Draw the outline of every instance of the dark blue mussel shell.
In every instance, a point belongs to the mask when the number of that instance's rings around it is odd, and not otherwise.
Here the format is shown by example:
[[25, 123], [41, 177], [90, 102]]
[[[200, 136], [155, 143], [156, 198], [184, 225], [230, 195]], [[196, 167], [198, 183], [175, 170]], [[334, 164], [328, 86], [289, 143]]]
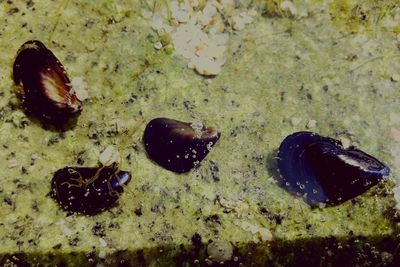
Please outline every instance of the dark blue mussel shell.
[[284, 139], [280, 146], [278, 153], [278, 169], [284, 184], [288, 189], [304, 196], [309, 204], [325, 203], [333, 205], [339, 204], [345, 201], [353, 198], [363, 193], [378, 183], [385, 176], [389, 176], [390, 170], [386, 165], [370, 155], [354, 147], [344, 148], [340, 141], [328, 137], [324, 137], [312, 132], [297, 132]]
[[65, 211], [80, 213], [89, 215], [93, 215], [111, 207], [118, 199], [123, 190], [123, 186], [127, 185], [131, 179], [130, 172], [119, 171], [116, 164], [113, 165], [94, 168], [84, 167], [72, 167], [68, 166], [58, 170], [54, 175], [52, 181], [52, 190], [51, 195], [60, 205]]
[[199, 165], [201, 161], [205, 158], [211, 149], [220, 137], [220, 133], [214, 129], [204, 127], [201, 129], [195, 130], [190, 123], [180, 121], [166, 118], [157, 118], [150, 121], [146, 127], [143, 138], [144, 145], [149, 158], [168, 170], [179, 173], [187, 172]]

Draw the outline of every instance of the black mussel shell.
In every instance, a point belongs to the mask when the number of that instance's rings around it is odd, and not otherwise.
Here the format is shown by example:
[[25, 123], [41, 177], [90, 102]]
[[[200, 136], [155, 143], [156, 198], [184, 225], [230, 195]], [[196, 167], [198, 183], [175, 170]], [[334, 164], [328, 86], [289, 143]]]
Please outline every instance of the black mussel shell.
[[52, 190], [51, 195], [60, 205], [65, 211], [80, 213], [89, 215], [93, 215], [109, 208], [118, 200], [119, 196], [123, 191], [123, 187], [129, 183], [131, 176], [129, 172], [119, 171], [115, 163], [114, 165], [95, 168], [85, 167], [70, 167], [68, 166], [58, 170], [54, 175], [52, 181]]
[[333, 205], [339, 204], [345, 201], [353, 198], [363, 193], [376, 184], [385, 176], [389, 175], [390, 169], [384, 164], [375, 158], [354, 147], [344, 148], [340, 141], [328, 137], [324, 137], [312, 132], [297, 132], [284, 139], [280, 146], [278, 153], [278, 169], [284, 184], [292, 191], [294, 191], [304, 196], [309, 204], [327, 203]]
[[150, 121], [146, 127], [143, 139], [146, 150], [149, 158], [168, 170], [179, 173], [187, 172], [198, 165], [205, 157], [220, 137], [220, 133], [211, 128], [204, 128], [195, 130], [192, 126], [192, 124], [172, 119], [164, 118], [157, 118]]
[[77, 98], [75, 93], [71, 86], [71, 83], [63, 66], [51, 51], [46, 48], [44, 44], [36, 40], [31, 40], [23, 44], [19, 50], [16, 57], [13, 68], [13, 78], [16, 85], [22, 87], [23, 91], [23, 102], [27, 111], [36, 116], [44, 122], [59, 125], [65, 124], [72, 118], [78, 114], [81, 109], [81, 101]]

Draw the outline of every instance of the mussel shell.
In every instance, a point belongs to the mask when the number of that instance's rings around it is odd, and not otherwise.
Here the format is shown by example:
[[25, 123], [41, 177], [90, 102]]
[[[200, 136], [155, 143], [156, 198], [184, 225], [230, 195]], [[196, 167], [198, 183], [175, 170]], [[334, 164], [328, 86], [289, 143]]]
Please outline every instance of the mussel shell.
[[312, 132], [297, 132], [284, 139], [280, 146], [278, 153], [278, 170], [283, 180], [283, 184], [291, 190], [296, 192], [304, 196], [309, 204], [325, 203], [335, 205], [360, 195], [379, 182], [384, 176], [388, 176], [390, 172], [389, 168], [384, 164], [370, 155], [354, 147], [344, 148], [340, 141], [328, 137], [324, 137]]
[[60, 205], [66, 211], [92, 215], [100, 212], [111, 207], [118, 199], [120, 194], [124, 191], [122, 187], [129, 183], [131, 176], [129, 172], [121, 171], [117, 170], [116, 164], [110, 166], [97, 168], [81, 167], [70, 167], [68, 166], [58, 170], [54, 175], [52, 181], [52, 190], [51, 195]]
[[198, 165], [203, 160], [220, 137], [220, 133], [213, 129], [204, 127], [197, 133], [190, 123], [180, 121], [166, 118], [157, 118], [150, 121], [146, 127], [144, 134], [143, 141], [149, 158], [168, 170], [179, 173], [187, 172]]
[[22, 87], [23, 91], [23, 102], [28, 112], [36, 116], [41, 120], [47, 123], [63, 124], [69, 121], [73, 116], [78, 114], [81, 109], [81, 101], [77, 98], [75, 93], [71, 86], [71, 83], [64, 68], [60, 62], [50, 50], [46, 48], [44, 44], [36, 40], [32, 40], [23, 44], [19, 50], [16, 57], [13, 68], [13, 78], [16, 85]]

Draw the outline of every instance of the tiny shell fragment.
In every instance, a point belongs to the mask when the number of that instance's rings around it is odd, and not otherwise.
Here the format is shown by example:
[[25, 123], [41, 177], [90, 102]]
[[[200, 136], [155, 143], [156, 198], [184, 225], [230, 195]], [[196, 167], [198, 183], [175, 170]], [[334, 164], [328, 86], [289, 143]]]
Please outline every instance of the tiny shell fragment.
[[81, 101], [82, 101], [86, 100], [89, 96], [89, 94], [87, 90], [87, 86], [83, 78], [81, 77], [75, 77], [71, 80], [71, 84], [74, 91], [75, 90], [76, 97]]
[[99, 159], [100, 163], [104, 166], [109, 166], [113, 164], [114, 163], [118, 163], [120, 159], [120, 155], [118, 151], [115, 147], [110, 145], [111, 146], [107, 146], [105, 150], [100, 154]]

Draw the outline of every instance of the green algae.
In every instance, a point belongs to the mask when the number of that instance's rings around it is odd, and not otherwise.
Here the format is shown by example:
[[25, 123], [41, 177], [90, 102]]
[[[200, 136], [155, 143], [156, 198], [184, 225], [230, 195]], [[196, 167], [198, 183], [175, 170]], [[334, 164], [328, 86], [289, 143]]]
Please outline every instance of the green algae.
[[[386, 181], [356, 199], [334, 207], [312, 209], [299, 197], [293, 196], [276, 184], [275, 151], [281, 140], [291, 132], [307, 129], [308, 120], [317, 120], [316, 127], [311, 130], [336, 138], [345, 137], [364, 150], [389, 164], [395, 177], [399, 170], [392, 150], [396, 145], [388, 134], [390, 127], [400, 127], [389, 115], [399, 115], [399, 86], [390, 76], [400, 72], [396, 34], [379, 27], [373, 32], [351, 26], [359, 18], [352, 16], [352, 1], [329, 6], [330, 14], [314, 11], [309, 18], [296, 19], [271, 12], [275, 16], [257, 17], [253, 25], [232, 36], [228, 45], [228, 59], [221, 73], [213, 79], [206, 79], [189, 70], [185, 59], [152, 48], [158, 37], [140, 15], [140, 9], [147, 8], [145, 3], [124, 1], [118, 4], [108, 1], [100, 1], [95, 5], [88, 1], [37, 2], [35, 12], [20, 2], [14, 3], [22, 12], [2, 17], [5, 26], [1, 30], [2, 38], [13, 42], [0, 42], [0, 84], [4, 94], [0, 102], [2, 121], [0, 133], [3, 148], [0, 154], [1, 171], [0, 196], [3, 201], [0, 207], [0, 252], [2, 263], [13, 262], [13, 257], [29, 263], [45, 262], [81, 266], [97, 262], [116, 266], [122, 262], [145, 266], [151, 264], [160, 266], [206, 264], [206, 246], [209, 240], [220, 239], [232, 242], [237, 260], [228, 264], [263, 265], [297, 265], [304, 259], [322, 266], [344, 261], [353, 254], [355, 263], [374, 262], [384, 258], [393, 261], [397, 255], [398, 228], [393, 210], [394, 200], [390, 192], [393, 183]], [[84, 77], [90, 96], [75, 128], [62, 134], [48, 130], [27, 118], [20, 107], [8, 104], [14, 96], [11, 74], [13, 59], [18, 48], [25, 40], [34, 39], [48, 40], [47, 45], [63, 63], [71, 77]], [[132, 171], [133, 179], [115, 208], [93, 217], [67, 216], [48, 195], [51, 177], [58, 168], [73, 164], [96, 165], [98, 154], [109, 144], [116, 146], [123, 157], [121, 168]], [[198, 119], [222, 132], [221, 139], [198, 169], [188, 174], [178, 175], [164, 170], [147, 159], [141, 140], [143, 129], [148, 121], [160, 115], [187, 121]], [[246, 222], [269, 229], [275, 238], [270, 242], [261, 242], [258, 235], [243, 229], [239, 222]], [[115, 130], [117, 118], [127, 123], [127, 131]], [[197, 233], [202, 237], [201, 245], [196, 248], [191, 239]], [[0, 8], [2, 16], [13, 6], [2, 1]], [[49, 14], [50, 9], [65, 15], [50, 14], [45, 21], [34, 19]], [[8, 167], [11, 159], [17, 159], [17, 167]], [[223, 206], [221, 199], [228, 200], [234, 207]], [[99, 223], [105, 235], [93, 230]], [[348, 18], [355, 21], [345, 25], [339, 22]], [[236, 210], [244, 202], [249, 208]], [[168, 43], [168, 37], [160, 37], [161, 41]], [[37, 158], [30, 169], [33, 154]], [[342, 8], [345, 12], [333, 17]], [[101, 238], [108, 244], [103, 248]]]

